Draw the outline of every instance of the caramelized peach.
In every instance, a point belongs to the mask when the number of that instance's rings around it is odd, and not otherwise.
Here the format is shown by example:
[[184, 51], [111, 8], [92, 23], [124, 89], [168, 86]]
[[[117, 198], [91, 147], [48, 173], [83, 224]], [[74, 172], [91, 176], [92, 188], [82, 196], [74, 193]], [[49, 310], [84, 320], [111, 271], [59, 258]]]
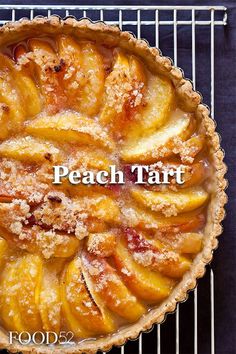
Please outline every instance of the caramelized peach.
[[81, 263], [80, 259], [76, 258], [69, 263], [63, 275], [61, 282], [61, 288], [62, 308], [67, 325], [77, 336], [87, 337], [96, 334], [108, 333], [114, 331], [115, 327], [112, 318], [107, 310], [103, 307], [99, 307], [96, 302], [96, 299], [92, 298], [90, 293], [85, 283], [83, 274], [81, 268]]
[[32, 56], [31, 60], [34, 62], [37, 75], [42, 94], [43, 95], [47, 110], [49, 114], [54, 114], [66, 106], [66, 98], [60, 83], [62, 72], [63, 63], [59, 60], [56, 54], [53, 49], [48, 42], [38, 39], [30, 39], [28, 42], [29, 48], [32, 52]]
[[185, 189], [182, 191], [173, 192], [168, 190], [159, 192], [150, 191], [140, 188], [136, 188], [131, 190], [131, 194], [136, 201], [142, 205], [151, 209], [152, 211], [161, 212], [166, 216], [177, 215], [177, 214], [194, 210], [202, 206], [206, 202], [208, 198], [208, 194], [203, 188], [199, 187], [194, 187], [196, 188]]
[[88, 116], [97, 114], [100, 108], [104, 87], [104, 72], [102, 56], [100, 54], [96, 46], [90, 42], [79, 44], [76, 40], [69, 36], [62, 35], [58, 37], [59, 55], [64, 64], [62, 85], [64, 85], [66, 94], [68, 99], [68, 106], [82, 113], [86, 113]]
[[41, 286], [40, 293], [39, 306], [40, 314], [42, 321], [42, 326], [44, 331], [51, 331], [59, 333], [60, 329], [61, 313], [60, 315], [61, 310], [60, 287], [58, 278], [56, 272], [52, 270], [48, 265], [44, 265], [43, 269], [43, 273]]
[[23, 319], [25, 326], [29, 327], [30, 331], [34, 332], [42, 328], [42, 324], [39, 309], [40, 292], [42, 275], [42, 269], [43, 265], [42, 260], [39, 256], [35, 255], [24, 255], [18, 262], [17, 274], [16, 278], [20, 291], [17, 292], [17, 300], [20, 314]]
[[182, 141], [186, 140], [191, 133], [192, 128], [190, 122], [191, 120], [189, 115], [177, 110], [170, 118], [167, 123], [158, 130], [157, 131], [145, 136], [138, 139], [136, 137], [127, 139], [122, 147], [121, 156], [124, 161], [130, 163], [134, 162], [137, 163], [151, 163], [156, 161], [156, 160], [168, 157], [174, 155], [175, 139]]
[[133, 229], [128, 228], [124, 231], [124, 235], [126, 242], [127, 247], [132, 256], [137, 263], [155, 271], [158, 271], [169, 277], [177, 278], [181, 278], [186, 271], [190, 268], [191, 262], [186, 258], [181, 256], [177, 253], [164, 247], [160, 244], [155, 246], [142, 236]]
[[31, 162], [44, 162], [50, 158], [50, 161], [54, 162], [58, 162], [61, 158], [61, 154], [59, 149], [57, 148], [51, 143], [45, 141], [41, 141], [37, 139], [28, 136], [20, 139], [11, 139], [3, 142], [0, 146], [0, 156], [5, 157], [11, 158], [22, 161]]
[[8, 245], [6, 241], [2, 238], [0, 238], [0, 270], [1, 270], [5, 262], [5, 259], [8, 248]]
[[114, 149], [114, 145], [113, 141], [109, 135], [103, 130], [101, 126], [92, 119], [87, 117], [83, 117], [71, 112], [59, 114], [52, 116], [42, 116], [32, 122], [29, 122], [26, 127], [26, 131], [31, 134], [43, 138], [50, 139], [62, 142], [75, 143], [81, 145], [88, 145], [93, 144], [96, 146], [105, 148], [109, 150]]
[[103, 232], [99, 233], [90, 233], [88, 239], [87, 244], [87, 248], [89, 252], [95, 255], [103, 257], [109, 257], [113, 252], [115, 248], [116, 244], [116, 236], [114, 232]]
[[175, 284], [175, 281], [164, 276], [159, 273], [160, 272], [153, 271], [135, 262], [127, 249], [123, 240], [120, 240], [117, 245], [114, 255], [115, 264], [119, 272], [121, 277], [125, 282], [127, 286], [135, 295], [149, 303], [157, 302], [161, 301], [167, 297], [170, 293]]
[[2, 115], [3, 113], [2, 120], [4, 115], [10, 119], [7, 123], [7, 131], [15, 131], [20, 129], [25, 118], [25, 112], [21, 98], [19, 92], [15, 89], [15, 85], [14, 78], [12, 74], [11, 64], [9, 68], [9, 62], [12, 62], [6, 56], [1, 54], [0, 57], [0, 103], [4, 105], [2, 105], [3, 111]]
[[8, 57], [4, 55], [0, 55], [0, 66], [5, 65], [8, 69], [11, 74], [17, 89], [18, 94], [20, 98], [21, 104], [25, 112], [26, 118], [32, 117], [36, 115], [40, 112], [42, 107], [41, 102], [40, 94], [38, 89], [29, 71], [21, 65], [16, 66], [14, 62]]
[[38, 307], [39, 305], [39, 294], [41, 282], [42, 270], [42, 262], [39, 256], [32, 255], [26, 255], [21, 258], [16, 259], [8, 263], [1, 274], [0, 279], [1, 296], [0, 297], [0, 310], [1, 320], [6, 329], [20, 331], [20, 332], [27, 331], [31, 333], [41, 329], [42, 325]]
[[149, 76], [147, 83], [147, 87], [143, 98], [145, 103], [143, 107], [140, 108], [139, 113], [132, 123], [127, 134], [128, 138], [137, 138], [146, 134], [149, 134], [166, 123], [169, 118], [171, 110], [173, 105], [174, 99], [174, 93], [173, 88], [171, 82], [165, 79], [158, 76]]
[[166, 245], [183, 254], [195, 254], [201, 251], [203, 235], [201, 233], [189, 232], [187, 233], [182, 233], [172, 234], [168, 233], [162, 234], [157, 234], [157, 239], [158, 240], [154, 239], [150, 241], [151, 243], [159, 245], [159, 240], [165, 245]]
[[18, 268], [18, 260], [11, 261], [13, 262], [8, 262], [6, 266], [3, 270], [0, 275], [0, 310], [1, 322], [6, 330], [18, 331], [22, 332], [28, 329], [23, 321], [21, 313], [19, 309], [17, 298], [17, 294], [20, 290], [20, 285], [18, 282], [18, 278], [17, 274]]
[[104, 105], [100, 117], [101, 123], [106, 124], [112, 123], [114, 132], [115, 131], [119, 130], [120, 133], [127, 128], [126, 125], [129, 121], [130, 118], [141, 104], [146, 81], [146, 77], [144, 69], [141, 63], [133, 56], [127, 56], [121, 51], [117, 51], [115, 55], [115, 59], [112, 70], [106, 79], [105, 84], [105, 94]]
[[123, 283], [115, 271], [108, 263], [104, 258], [94, 256], [94, 255], [84, 252], [82, 256], [82, 261], [83, 267], [91, 281], [91, 285], [96, 293], [102, 300], [111, 311], [128, 320], [132, 322], [137, 320], [145, 312], [145, 308], [141, 304], [132, 294]]
[[131, 207], [127, 206], [127, 207], [122, 208], [122, 214], [125, 220], [125, 224], [131, 227], [137, 228], [145, 230], [157, 230], [161, 232], [171, 232], [175, 233], [193, 231], [200, 229], [204, 225], [205, 221], [205, 217], [203, 211], [199, 209], [186, 213], [181, 214], [176, 216], [167, 217], [163, 216], [157, 216], [157, 213], [151, 212], [144, 209], [140, 209], [137, 207]]
[[10, 244], [13, 249], [16, 248], [24, 250], [36, 254], [38, 253], [43, 255], [44, 258], [48, 259], [52, 257], [64, 258], [70, 257], [75, 254], [79, 247], [80, 241], [74, 236], [70, 236], [64, 233], [57, 233], [53, 231], [48, 231], [41, 229], [38, 227], [31, 228], [23, 227], [21, 231], [21, 239], [18, 234], [12, 233], [8, 228], [1, 225], [0, 230], [1, 236]]

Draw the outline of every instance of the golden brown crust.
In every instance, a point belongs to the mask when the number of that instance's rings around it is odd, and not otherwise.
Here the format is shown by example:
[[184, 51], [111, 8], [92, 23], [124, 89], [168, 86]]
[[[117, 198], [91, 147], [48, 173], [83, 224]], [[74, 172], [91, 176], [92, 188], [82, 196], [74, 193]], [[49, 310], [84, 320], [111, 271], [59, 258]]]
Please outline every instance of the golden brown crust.
[[215, 131], [215, 122], [209, 116], [209, 110], [201, 102], [201, 96], [193, 90], [191, 82], [185, 79], [180, 69], [173, 66], [169, 58], [162, 57], [158, 49], [152, 48], [143, 40], [138, 40], [131, 34], [127, 32], [121, 32], [116, 26], [109, 26], [101, 22], [93, 23], [86, 19], [78, 21], [73, 18], [68, 18], [62, 21], [59, 17], [53, 16], [48, 18], [37, 17], [32, 21], [24, 19], [18, 22], [5, 24], [0, 30], [0, 46], [26, 37], [43, 33], [47, 34], [64, 33], [72, 34], [77, 37], [105, 43], [109, 46], [118, 45], [128, 51], [138, 55], [154, 71], [161, 73], [170, 78], [176, 90], [178, 96], [187, 111], [195, 112], [197, 117], [202, 120], [204, 126], [207, 134], [211, 151], [212, 163], [216, 171], [212, 182], [214, 185], [214, 192], [208, 210], [207, 221], [205, 229], [205, 238], [203, 250], [197, 255], [190, 269], [184, 276], [182, 280], [167, 299], [159, 306], [153, 309], [147, 314], [140, 318], [136, 323], [121, 329], [116, 334], [95, 340], [87, 340], [79, 343], [75, 346], [63, 348], [57, 347], [50, 348], [43, 346], [37, 346], [9, 345], [7, 336], [2, 331], [0, 334], [0, 348], [6, 348], [12, 352], [20, 351], [24, 353], [95, 353], [99, 349], [106, 351], [110, 349], [114, 345], [123, 345], [127, 339], [135, 339], [141, 331], [145, 331], [151, 328], [154, 323], [161, 323], [165, 318], [166, 314], [174, 311], [177, 303], [186, 299], [188, 291], [193, 289], [196, 285], [197, 279], [203, 276], [205, 270], [205, 266], [211, 261], [214, 249], [217, 247], [218, 242], [217, 237], [221, 234], [222, 230], [221, 222], [225, 216], [224, 205], [227, 201], [227, 197], [224, 191], [227, 185], [224, 176], [226, 172], [226, 167], [223, 161], [224, 154], [220, 147], [220, 141], [219, 136]]

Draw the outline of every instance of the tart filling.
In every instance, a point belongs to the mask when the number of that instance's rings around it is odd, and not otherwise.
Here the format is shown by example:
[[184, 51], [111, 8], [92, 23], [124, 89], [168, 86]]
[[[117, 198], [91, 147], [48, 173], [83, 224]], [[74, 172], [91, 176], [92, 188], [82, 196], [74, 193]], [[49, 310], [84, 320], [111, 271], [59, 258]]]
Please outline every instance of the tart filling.
[[[72, 332], [79, 350], [107, 349], [113, 344], [122, 344], [127, 337], [133, 337], [156, 321], [161, 321], [168, 310], [173, 310], [176, 302], [185, 298], [187, 290], [194, 286], [197, 277], [201, 275], [215, 245], [214, 237], [220, 232], [219, 222], [222, 218], [222, 207], [225, 201], [223, 175], [225, 170], [214, 129], [204, 107], [199, 105], [197, 93], [183, 88], [189, 85], [184, 81], [178, 87], [178, 70], [172, 78], [161, 59], [154, 64], [144, 59], [145, 46], [142, 41], [137, 41], [136, 51], [123, 45], [129, 40], [124, 36], [123, 41], [105, 39], [101, 33], [109, 33], [110, 27], [72, 20], [65, 22], [72, 29], [63, 31], [63, 23], [51, 17], [51, 22], [45, 23], [47, 30], [39, 34], [43, 19], [36, 20], [35, 35], [25, 34], [20, 40], [2, 44], [0, 56], [0, 234], [0, 321], [2, 330], [34, 333], [35, 331]], [[107, 171], [108, 184], [73, 185], [64, 178], [60, 184], [53, 184], [53, 169], [54, 165], [62, 165], [68, 170], [77, 170], [82, 176], [85, 171]], [[131, 164], [148, 166], [150, 170], [163, 173], [169, 169], [181, 168], [184, 172], [184, 184], [179, 184], [174, 173], [169, 183], [136, 185], [130, 170]], [[126, 183], [115, 185], [109, 183], [111, 164], [124, 173]], [[59, 29], [52, 34], [49, 29], [56, 23]], [[98, 32], [98, 39], [91, 40], [93, 31]], [[116, 30], [111, 28], [111, 37], [117, 38]], [[149, 57], [156, 57], [150, 48]], [[72, 26], [82, 31], [80, 36]], [[126, 329], [133, 328], [133, 333]], [[140, 45], [140, 56], [137, 49]]]

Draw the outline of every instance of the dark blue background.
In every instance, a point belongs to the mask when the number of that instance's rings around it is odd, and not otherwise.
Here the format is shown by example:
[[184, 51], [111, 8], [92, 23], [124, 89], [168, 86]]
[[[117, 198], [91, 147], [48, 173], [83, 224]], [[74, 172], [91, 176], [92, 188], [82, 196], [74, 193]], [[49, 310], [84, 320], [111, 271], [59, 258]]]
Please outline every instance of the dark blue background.
[[[89, 0], [85, 1], [42, 0], [37, 2], [20, 0], [1, 0], [0, 3], [11, 4], [62, 4], [81, 5], [98, 4], [137, 5], [224, 5], [228, 7], [228, 24], [224, 29], [221, 25], [215, 29], [216, 36], [215, 47], [216, 56], [215, 61], [215, 117], [218, 126], [217, 130], [221, 134], [223, 147], [225, 151], [225, 161], [228, 166], [227, 177], [229, 181], [229, 186], [227, 192], [229, 199], [227, 206], [227, 216], [224, 222], [224, 231], [220, 239], [220, 247], [216, 250], [212, 266], [215, 272], [215, 310], [216, 354], [236, 354], [236, 317], [235, 313], [236, 307], [236, 274], [236, 179], [235, 169], [236, 159], [236, 107], [235, 103], [236, 97], [236, 72], [235, 68], [236, 52], [236, 1], [206, 1], [160, 1], [143, 0], [139, 1], [126, 0], [102, 1]], [[209, 310], [209, 274], [199, 282], [199, 354], [205, 354], [210, 353]], [[181, 308], [180, 314], [181, 324], [181, 340], [180, 353], [187, 354], [192, 353], [192, 321], [193, 297], [191, 294], [189, 300]], [[207, 55], [200, 55], [197, 59], [197, 89], [201, 91], [204, 97], [204, 102], [210, 104], [209, 84], [210, 76], [210, 64], [206, 59]], [[181, 40], [181, 32], [185, 31], [181, 27], [178, 32], [178, 65], [185, 68], [185, 75], [191, 77], [191, 36]], [[167, 322], [162, 326], [163, 354], [169, 354], [174, 353], [174, 336], [175, 316], [169, 316]], [[196, 52], [199, 53], [209, 51], [209, 28], [199, 30]], [[169, 33], [161, 40], [160, 44], [163, 54], [173, 57], [173, 33], [171, 28]], [[145, 334], [143, 338], [146, 350], [145, 354], [154, 353], [155, 340], [156, 336], [152, 334]], [[137, 345], [128, 344], [125, 354], [138, 354]], [[142, 31], [142, 36], [148, 39], [152, 45], [153, 34], [149, 29]]]

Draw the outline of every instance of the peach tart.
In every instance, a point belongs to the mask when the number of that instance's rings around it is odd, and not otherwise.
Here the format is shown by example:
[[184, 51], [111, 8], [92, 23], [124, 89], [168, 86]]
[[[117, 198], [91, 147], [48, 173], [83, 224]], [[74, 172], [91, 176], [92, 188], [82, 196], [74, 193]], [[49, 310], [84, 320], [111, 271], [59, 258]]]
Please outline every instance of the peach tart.
[[[170, 59], [163, 57], [158, 49], [149, 47], [145, 41], [136, 39], [133, 35], [106, 24], [68, 18], [64, 20], [53, 16], [6, 24], [0, 30], [0, 266], [0, 346], [11, 351], [42, 353], [94, 353], [108, 350], [114, 345], [123, 345], [127, 339], [133, 339], [156, 323], [162, 322], [168, 312], [174, 311], [177, 303], [186, 299], [188, 290], [195, 288], [197, 278], [204, 274], [205, 265], [210, 262], [220, 233], [226, 199], [224, 174], [226, 170], [214, 121], [209, 116], [209, 111], [201, 102], [201, 98], [179, 69], [173, 66]], [[60, 185], [52, 185], [52, 169], [54, 165], [62, 165], [74, 170], [109, 170], [109, 165], [115, 165], [126, 174], [125, 185], [72, 185], [65, 181]], [[181, 166], [184, 171], [185, 184], [179, 186], [174, 178], [166, 185], [136, 185], [128, 167], [135, 165], [147, 165], [157, 172]], [[71, 333], [74, 342], [70, 345], [37, 343], [9, 342], [9, 331], [20, 333]]]

